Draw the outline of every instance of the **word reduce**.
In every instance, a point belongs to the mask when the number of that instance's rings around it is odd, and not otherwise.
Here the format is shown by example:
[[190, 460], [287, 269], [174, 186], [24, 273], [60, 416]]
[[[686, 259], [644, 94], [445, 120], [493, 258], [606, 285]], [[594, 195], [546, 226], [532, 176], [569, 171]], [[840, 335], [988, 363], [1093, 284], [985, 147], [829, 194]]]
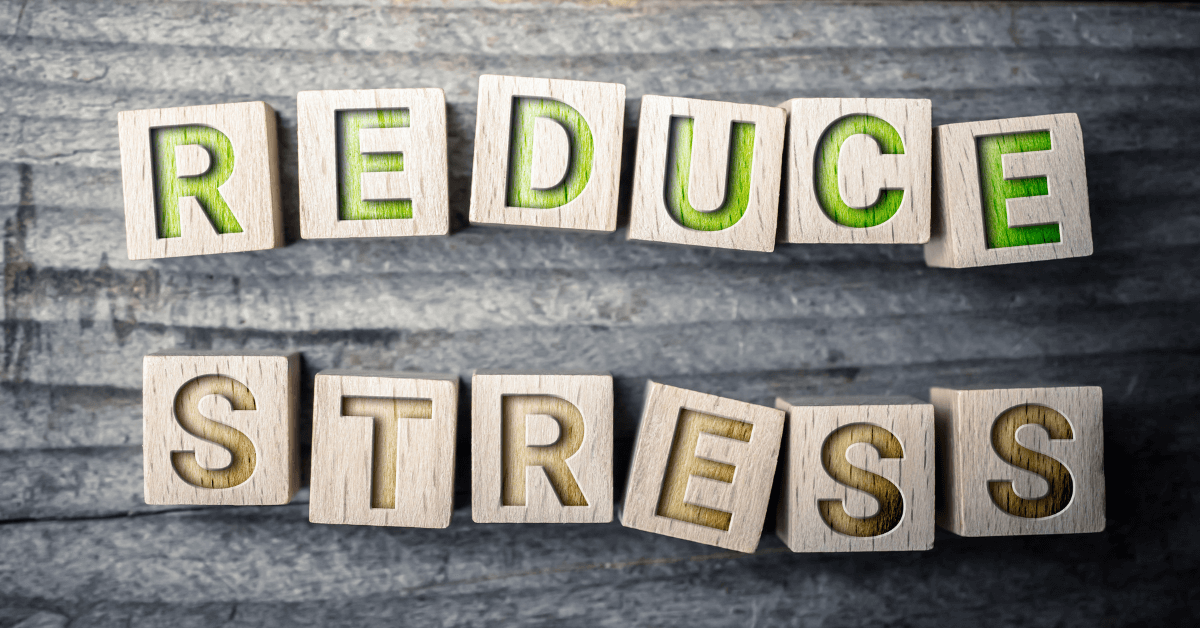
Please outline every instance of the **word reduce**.
[[[1105, 528], [1101, 390], [1097, 387], [994, 389], [931, 389], [931, 404], [906, 397], [820, 397], [778, 401], [774, 409], [649, 381], [620, 517], [626, 527], [750, 553], [758, 546], [778, 461], [782, 465], [777, 532], [795, 552], [931, 550], [935, 523], [961, 536], [983, 536], [1098, 532]], [[145, 500], [151, 504], [271, 505], [288, 503], [299, 487], [297, 416], [298, 354], [163, 353], [144, 358], [144, 436]], [[310, 520], [317, 523], [443, 528], [449, 525], [453, 499], [459, 379], [453, 375], [324, 370], [314, 378]], [[471, 382], [471, 515], [477, 523], [607, 523], [613, 519], [613, 378], [608, 374], [474, 373]]]
[[[942, 267], [968, 267], [1090, 255], [1092, 248], [1082, 133], [1075, 113], [931, 126], [931, 102], [918, 99], [794, 99], [773, 107], [649, 95], [642, 98], [631, 197], [629, 239], [770, 252], [776, 243], [924, 243], [927, 264]], [[263, 102], [121, 112], [119, 126], [129, 257], [139, 259], [266, 249], [283, 246], [276, 113]], [[450, 223], [445, 97], [439, 88], [299, 92], [297, 99], [300, 221], [302, 238], [349, 238], [447, 235]], [[484, 75], [480, 79], [469, 216], [472, 223], [613, 232], [617, 227], [626, 88], [621, 84]]]

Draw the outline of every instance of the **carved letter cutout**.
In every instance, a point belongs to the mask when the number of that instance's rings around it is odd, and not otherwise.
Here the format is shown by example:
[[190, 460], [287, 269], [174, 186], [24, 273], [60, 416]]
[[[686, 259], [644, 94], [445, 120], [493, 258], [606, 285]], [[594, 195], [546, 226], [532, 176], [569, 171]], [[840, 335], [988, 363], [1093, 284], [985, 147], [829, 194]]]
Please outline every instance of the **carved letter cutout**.
[[194, 352], [153, 354], [145, 357], [143, 398], [145, 497], [147, 504], [271, 505], [288, 503], [299, 487], [296, 428], [296, 395], [298, 388], [299, 367], [297, 354], [268, 354], [240, 355]]
[[1105, 497], [1101, 390], [1097, 387], [956, 390], [939, 388], [930, 390], [938, 425], [940, 478], [938, 524], [960, 536], [994, 536], [1096, 532], [1105, 528]]
[[628, 527], [744, 552], [753, 552], [759, 542], [783, 430], [784, 416], [782, 411], [650, 382], [620, 521]]
[[472, 377], [472, 517], [475, 522], [553, 522], [604, 523], [612, 520], [612, 379], [610, 375], [512, 374], [480, 372]]

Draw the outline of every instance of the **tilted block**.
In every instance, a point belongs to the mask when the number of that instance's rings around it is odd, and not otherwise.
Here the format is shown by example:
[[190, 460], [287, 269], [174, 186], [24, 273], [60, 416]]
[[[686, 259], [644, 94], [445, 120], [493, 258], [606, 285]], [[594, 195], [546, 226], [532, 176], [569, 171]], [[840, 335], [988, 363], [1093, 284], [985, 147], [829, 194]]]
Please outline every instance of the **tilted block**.
[[783, 458], [783, 482], [777, 520], [777, 534], [793, 552], [818, 552], [929, 550], [933, 546], [935, 531], [935, 439], [933, 406], [908, 397], [813, 397], [789, 401], [777, 399], [777, 407], [788, 413]]
[[781, 108], [659, 96], [646, 96], [642, 98], [632, 198], [629, 239], [769, 252], [774, 248], [777, 223], [781, 165], [786, 116]]
[[932, 236], [924, 250], [928, 266], [960, 268], [1086, 256], [1093, 250], [1082, 134], [1077, 114], [1050, 115], [945, 125], [934, 128], [935, 181]]
[[616, 230], [624, 114], [625, 86], [620, 84], [486, 75], [480, 77], [477, 121], [471, 191], [470, 222], [478, 224], [512, 225], [609, 232]]
[[790, 100], [780, 105], [788, 111], [788, 145], [785, 150], [786, 181], [779, 241], [793, 243], [861, 243], [865, 244], [926, 243], [930, 237], [931, 187], [931, 101], [914, 99], [816, 98]]
[[449, 233], [447, 142], [445, 95], [439, 88], [365, 90], [303, 91], [297, 94], [301, 236], [306, 239], [445, 235]]
[[262, 102], [239, 103], [121, 112], [118, 117], [128, 256], [133, 260], [268, 249], [284, 245], [279, 183], [276, 116], [271, 107]]
[[784, 411], [649, 382], [621, 516], [623, 526], [743, 552], [753, 552], [759, 544], [777, 461], [784, 424]]
[[472, 519], [479, 523], [604, 523], [612, 520], [613, 504], [613, 379], [609, 374], [516, 374], [476, 372], [472, 378]]
[[1102, 390], [1098, 387], [1036, 388], [959, 390], [933, 387], [930, 393], [936, 416], [939, 459], [939, 499], [937, 524], [961, 536], [997, 536], [1099, 532], [1105, 528], [1105, 491], [1103, 463]]
[[145, 495], [146, 504], [259, 505], [287, 504], [299, 487], [296, 425], [299, 382], [299, 354], [259, 353], [165, 352], [144, 357], [143, 428]]
[[458, 392], [457, 375], [340, 371], [319, 372], [315, 377], [314, 398], [311, 487], [309, 520], [315, 523], [442, 528], [449, 526], [453, 504]]

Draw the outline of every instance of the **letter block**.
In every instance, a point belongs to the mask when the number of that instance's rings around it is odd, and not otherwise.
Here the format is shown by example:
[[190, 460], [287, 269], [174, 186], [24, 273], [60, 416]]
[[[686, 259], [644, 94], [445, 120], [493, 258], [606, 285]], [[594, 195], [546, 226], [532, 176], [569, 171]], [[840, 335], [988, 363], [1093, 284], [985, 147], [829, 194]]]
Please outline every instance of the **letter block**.
[[303, 91], [297, 94], [301, 235], [305, 239], [445, 235], [449, 233], [449, 221], [446, 113], [444, 91], [438, 88], [365, 90]]
[[165, 352], [144, 356], [143, 435], [145, 502], [158, 505], [279, 505], [288, 503], [300, 486], [296, 426], [299, 383], [299, 354], [268, 353]]
[[625, 85], [607, 83], [481, 75], [469, 218], [472, 223], [612, 232], [616, 227], [624, 116]]
[[1076, 113], [944, 125], [934, 128], [935, 162], [934, 222], [931, 240], [925, 245], [925, 259], [929, 266], [959, 268], [1087, 256], [1093, 251], [1082, 133]]
[[478, 523], [606, 523], [612, 521], [613, 503], [612, 453], [613, 449], [613, 380], [610, 374], [522, 374], [475, 372], [472, 379], [472, 519]]
[[789, 100], [781, 105], [789, 114], [788, 145], [785, 152], [787, 174], [779, 241], [793, 243], [860, 243], [864, 244], [925, 243], [930, 239], [931, 187], [931, 101], [921, 99], [804, 98]]
[[272, 108], [263, 101], [121, 112], [118, 117], [128, 256], [132, 260], [257, 250], [280, 247], [284, 244], [279, 183], [276, 117]]
[[450, 524], [453, 504], [458, 392], [457, 375], [375, 372], [323, 371], [315, 377], [311, 490], [309, 520], [315, 523], [444, 528]]
[[934, 406], [908, 397], [813, 397], [790, 401], [777, 399], [777, 407], [788, 413], [786, 443], [783, 454], [783, 484], [777, 519], [777, 534], [793, 552], [816, 552], [931, 550], [935, 537]]
[[632, 200], [629, 239], [769, 252], [774, 248], [777, 223], [782, 154], [786, 115], [782, 108], [659, 96], [646, 96], [642, 99]]
[[785, 418], [783, 411], [656, 383], [649, 382], [621, 516], [623, 526], [743, 552], [754, 552], [760, 540], [781, 442]]
[[938, 436], [939, 496], [938, 525], [962, 536], [997, 536], [1099, 532], [1105, 528], [1105, 491], [1103, 463], [1102, 390], [1098, 387], [1064, 387], [1058, 388], [986, 389], [970, 390], [931, 388]]

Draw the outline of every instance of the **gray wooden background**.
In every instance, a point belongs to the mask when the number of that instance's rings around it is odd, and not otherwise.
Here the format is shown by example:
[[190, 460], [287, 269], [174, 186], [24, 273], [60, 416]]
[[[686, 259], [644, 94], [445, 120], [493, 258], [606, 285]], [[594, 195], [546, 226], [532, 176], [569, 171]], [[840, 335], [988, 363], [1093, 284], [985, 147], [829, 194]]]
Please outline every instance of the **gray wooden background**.
[[[42, 2], [0, 2], [0, 208], [4, 223], [4, 344], [0, 407], [0, 626], [599, 625], [935, 625], [1092, 626], [1197, 622], [1200, 362], [1200, 175], [1200, 10], [1184, 5], [592, 2], [578, 4], [459, 2]], [[618, 485], [622, 487], [646, 378], [769, 405], [777, 395], [897, 393], [926, 398], [929, 385], [1039, 382], [1104, 387], [1109, 529], [1100, 535], [965, 540], [940, 532], [934, 551], [914, 554], [792, 555], [767, 531], [758, 554], [743, 555], [610, 526], [474, 525], [469, 518], [466, 439], [459, 441], [458, 511], [448, 531], [309, 525], [305, 491], [292, 506], [266, 508], [149, 508], [142, 501], [140, 397], [142, 355], [168, 348], [299, 350], [306, 377], [332, 367], [458, 372], [467, 385], [472, 368], [611, 370], [617, 379]], [[466, 224], [477, 80], [481, 72], [608, 81], [627, 84], [626, 181], [642, 94], [676, 95], [773, 105], [798, 95], [932, 98], [935, 123], [1077, 111], [1084, 130], [1096, 254], [1089, 258], [968, 270], [929, 269], [918, 246], [781, 246], [771, 255], [625, 242], [625, 229], [609, 236], [475, 227]], [[273, 251], [144, 262], [126, 260], [116, 121], [117, 111], [262, 99], [279, 111], [289, 247]], [[442, 86], [449, 101], [451, 192], [457, 233], [447, 238], [298, 242], [295, 93], [302, 89]]]

